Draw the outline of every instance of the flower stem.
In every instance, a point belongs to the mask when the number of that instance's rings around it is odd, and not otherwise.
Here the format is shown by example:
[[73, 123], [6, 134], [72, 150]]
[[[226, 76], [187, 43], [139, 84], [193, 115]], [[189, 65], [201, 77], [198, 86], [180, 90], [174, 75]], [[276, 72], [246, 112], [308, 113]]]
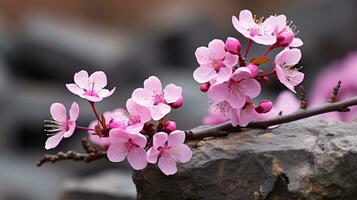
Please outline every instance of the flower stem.
[[274, 49], [274, 45], [273, 45], [269, 47], [268, 48], [264, 53], [262, 56], [266, 56], [270, 51]]
[[81, 130], [92, 131], [96, 131], [94, 129], [81, 126], [77, 125], [76, 124], [76, 128]]
[[94, 102], [89, 101], [89, 102], [94, 113], [97, 118], [97, 120], [102, 124], [103, 128], [104, 126], [97, 112], [95, 107]]
[[247, 56], [249, 51], [252, 44], [252, 40], [250, 39], [248, 39], [248, 45], [245, 52], [244, 57], [245, 59]]

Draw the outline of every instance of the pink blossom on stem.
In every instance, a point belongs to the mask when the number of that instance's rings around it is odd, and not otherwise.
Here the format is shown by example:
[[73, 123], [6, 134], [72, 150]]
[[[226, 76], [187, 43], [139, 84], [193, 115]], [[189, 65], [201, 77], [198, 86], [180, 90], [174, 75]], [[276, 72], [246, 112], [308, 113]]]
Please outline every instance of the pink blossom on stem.
[[221, 118], [222, 120], [225, 119], [225, 121], [230, 120], [232, 125], [236, 127], [239, 123], [239, 113], [238, 109], [236, 109], [232, 108], [230, 104], [226, 101], [221, 101], [223, 102], [213, 102], [215, 103], [211, 104], [210, 109], [214, 110], [214, 112], [219, 113], [222, 115]]
[[78, 119], [79, 113], [79, 107], [77, 103], [73, 102], [69, 111], [69, 116], [70, 116], [69, 120], [67, 117], [67, 113], [66, 109], [64, 105], [60, 103], [55, 103], [51, 105], [50, 110], [51, 115], [54, 121], [49, 121], [50, 123], [44, 126], [52, 129], [48, 130], [46, 131], [48, 132], [55, 132], [55, 134], [47, 139], [45, 146], [46, 150], [51, 149], [57, 147], [60, 142], [63, 138], [67, 138], [71, 136], [74, 132], [76, 127], [76, 120]]
[[170, 133], [174, 131], [175, 129], [176, 131], [176, 122], [171, 120], [170, 120], [166, 122], [165, 123], [163, 127], [163, 131], [167, 133]]
[[110, 96], [114, 93], [115, 89], [115, 87], [111, 90], [105, 89], [103, 88], [107, 86], [107, 78], [104, 72], [100, 71], [95, 72], [89, 76], [87, 72], [84, 70], [82, 70], [74, 74], [74, 81], [75, 83], [66, 84], [67, 89], [74, 94], [86, 99], [91, 102], [99, 102], [103, 100], [103, 98], [109, 97]]
[[215, 102], [227, 101], [233, 108], [237, 109], [242, 108], [245, 104], [247, 98], [253, 98], [259, 95], [261, 90], [261, 87], [258, 81], [252, 78], [252, 73], [248, 68], [244, 67], [240, 67], [234, 72], [228, 81], [221, 83], [213, 85], [208, 92], [208, 96]]
[[278, 78], [280, 82], [286, 86], [289, 89], [295, 93], [294, 87], [301, 83], [302, 82], [304, 78], [304, 74], [298, 71], [299, 70], [293, 67], [298, 63], [301, 58], [301, 52], [299, 49], [293, 48], [295, 49], [285, 49], [278, 54], [275, 58], [275, 70]]
[[222, 113], [217, 109], [212, 106], [210, 106], [208, 110], [208, 115], [203, 118], [202, 123], [206, 125], [217, 125], [222, 123], [228, 121], [228, 118]]
[[208, 82], [200, 84], [200, 88], [201, 92], [207, 92], [209, 89], [211, 85], [210, 82]]
[[238, 56], [225, 51], [225, 45], [222, 40], [214, 39], [208, 45], [208, 47], [198, 47], [195, 53], [197, 61], [200, 66], [194, 71], [193, 76], [195, 80], [199, 83], [205, 83], [214, 80], [218, 82], [222, 82], [227, 81], [232, 73], [233, 68], [238, 62]]
[[176, 162], [184, 163], [189, 161], [192, 157], [192, 151], [188, 146], [184, 144], [185, 138], [185, 132], [178, 130], [176, 130], [169, 134], [162, 132], [156, 133], [153, 137], [153, 146], [148, 150], [147, 155], [147, 161], [154, 164], [158, 162], [158, 165], [161, 171], [166, 175], [171, 175], [176, 173], [177, 169]]
[[250, 100], [246, 102], [246, 103], [242, 108], [238, 110], [239, 114], [238, 123], [237, 121], [238, 125], [239, 125], [243, 127], [247, 126], [250, 122], [256, 121], [259, 117], [260, 114], [256, 112], [256, 110], [254, 105]]
[[184, 98], [182, 96], [175, 102], [170, 104], [170, 105], [173, 109], [177, 109], [181, 107], [182, 107], [182, 106], [184, 102]]
[[147, 165], [146, 154], [145, 147], [147, 142], [146, 137], [139, 133], [130, 133], [125, 131], [121, 129], [112, 129], [109, 134], [110, 140], [110, 145], [107, 151], [107, 156], [110, 161], [115, 162], [121, 162], [126, 158], [132, 167], [136, 170], [144, 169]]
[[240, 54], [240, 53], [242, 49], [242, 47], [240, 41], [237, 39], [232, 37], [228, 37], [225, 44], [225, 50], [232, 54], [236, 55]]
[[259, 44], [266, 45], [272, 45], [277, 42], [276, 41], [276, 37], [272, 35], [273, 31], [274, 31], [271, 26], [264, 21], [265, 22], [259, 22], [257, 23], [253, 17], [251, 11], [247, 10], [242, 10], [239, 15], [239, 19], [235, 16], [232, 17], [232, 21], [233, 25], [237, 31], [244, 35], [246, 38], [250, 39]]
[[273, 105], [271, 101], [267, 100], [263, 100], [259, 103], [258, 107], [255, 108], [258, 113], [266, 113], [270, 111], [272, 109]]
[[154, 76], [150, 76], [149, 78], [144, 81], [144, 88], [135, 89], [132, 95], [133, 100], [138, 104], [142, 106], [146, 107], [150, 110], [152, 118], [155, 120], [159, 120], [168, 114], [171, 110], [170, 104], [175, 102], [179, 100], [182, 95], [182, 88], [172, 83], [168, 85], [163, 89], [162, 88], [161, 82], [158, 78]]

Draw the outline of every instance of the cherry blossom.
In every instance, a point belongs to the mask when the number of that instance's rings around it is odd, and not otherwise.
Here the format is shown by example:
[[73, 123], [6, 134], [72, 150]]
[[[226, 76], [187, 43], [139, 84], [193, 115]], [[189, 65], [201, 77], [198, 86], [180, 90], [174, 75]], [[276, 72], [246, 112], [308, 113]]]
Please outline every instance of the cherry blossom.
[[211, 87], [208, 92], [208, 96], [215, 102], [227, 101], [231, 106], [236, 109], [241, 108], [244, 106], [247, 98], [253, 98], [259, 95], [261, 90], [261, 87], [258, 81], [252, 78], [252, 73], [248, 68], [244, 67], [240, 67], [234, 72], [230, 78], [230, 80], [222, 83], [216, 84]]
[[47, 139], [45, 146], [46, 150], [51, 149], [57, 147], [60, 142], [63, 138], [67, 138], [71, 136], [73, 134], [76, 127], [76, 120], [78, 119], [79, 113], [79, 107], [77, 103], [73, 102], [69, 111], [69, 116], [70, 116], [69, 120], [67, 117], [67, 113], [66, 109], [64, 105], [60, 103], [53, 103], [50, 108], [50, 112], [52, 117], [54, 121], [46, 121], [51, 123], [48, 124], [44, 126], [52, 129], [46, 131], [49, 132], [54, 132], [55, 134]]
[[161, 81], [155, 76], [151, 76], [144, 81], [144, 88], [139, 88], [135, 89], [132, 95], [133, 100], [138, 104], [142, 106], [146, 107], [150, 110], [151, 116], [154, 120], [158, 120], [162, 118], [168, 114], [171, 110], [170, 103], [174, 103], [180, 99], [182, 95], [182, 88], [172, 83], [168, 85], [163, 89], [162, 88]]
[[278, 54], [275, 58], [275, 70], [278, 78], [280, 82], [286, 86], [289, 89], [295, 93], [294, 87], [301, 83], [302, 82], [304, 78], [304, 74], [298, 71], [299, 70], [293, 67], [298, 63], [301, 58], [301, 52], [299, 49], [293, 48], [295, 49], [285, 49]]
[[115, 89], [115, 87], [111, 90], [105, 89], [103, 88], [107, 86], [107, 78], [104, 72], [100, 71], [95, 72], [89, 76], [88, 77], [88, 73], [84, 70], [82, 70], [74, 74], [74, 81], [75, 83], [66, 84], [67, 89], [74, 94], [86, 99], [91, 102], [99, 102], [103, 100], [103, 98], [109, 97], [110, 96], [114, 93]]
[[247, 38], [250, 39], [259, 44], [266, 45], [270, 45], [275, 44], [277, 40], [275, 36], [272, 35], [273, 31], [274, 31], [271, 26], [264, 21], [265, 22], [259, 22], [257, 23], [254, 19], [252, 14], [251, 11], [247, 10], [242, 10], [239, 15], [239, 19], [235, 16], [232, 17], [232, 22], [235, 29], [242, 34]]
[[145, 147], [147, 142], [146, 137], [139, 133], [130, 133], [124, 130], [120, 129], [112, 129], [109, 134], [110, 139], [110, 143], [109, 147], [107, 151], [107, 156], [110, 161], [115, 162], [122, 162], [126, 157], [130, 165], [136, 170], [144, 169], [147, 165], [146, 154]]
[[230, 104], [226, 101], [221, 101], [223, 102], [215, 102], [211, 104], [210, 109], [214, 110], [214, 112], [219, 113], [222, 115], [222, 119], [230, 120], [230, 121], [233, 126], [237, 126], [239, 123], [239, 110], [237, 109], [232, 108]]
[[202, 123], [206, 125], [217, 125], [222, 123], [228, 121], [227, 117], [223, 114], [217, 109], [216, 109], [212, 106], [210, 106], [208, 110], [208, 115], [203, 118]]
[[227, 81], [232, 73], [232, 69], [238, 62], [238, 56], [225, 51], [225, 44], [222, 40], [214, 39], [208, 45], [208, 47], [198, 47], [195, 53], [197, 61], [200, 66], [194, 71], [193, 76], [195, 80], [199, 83], [205, 83], [214, 80], [220, 82]]
[[192, 151], [188, 146], [184, 144], [185, 138], [185, 133], [179, 130], [175, 130], [169, 134], [162, 132], [156, 133], [153, 137], [153, 146], [148, 150], [147, 155], [147, 161], [154, 164], [158, 162], [158, 165], [161, 171], [166, 175], [171, 175], [176, 173], [177, 169], [176, 162], [184, 163], [189, 161], [192, 157]]
[[303, 43], [301, 39], [295, 37], [295, 33], [294, 32], [295, 26], [291, 25], [293, 23], [287, 24], [287, 20], [285, 15], [274, 15], [276, 16], [271, 16], [267, 18], [264, 22], [274, 30], [273, 34], [277, 39], [276, 45], [278, 46], [287, 47], [287, 46], [292, 47], [299, 47], [303, 45]]

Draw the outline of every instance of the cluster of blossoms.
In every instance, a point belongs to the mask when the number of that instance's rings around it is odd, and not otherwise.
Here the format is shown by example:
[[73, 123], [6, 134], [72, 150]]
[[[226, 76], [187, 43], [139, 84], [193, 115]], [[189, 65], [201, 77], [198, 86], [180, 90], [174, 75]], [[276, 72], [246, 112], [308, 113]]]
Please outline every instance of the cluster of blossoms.
[[[230, 120], [233, 126], [246, 126], [251, 122], [267, 118], [279, 113], [274, 111], [272, 102], [263, 99], [258, 105], [253, 104], [253, 99], [259, 95], [261, 91], [261, 84], [267, 83], [270, 77], [275, 77], [291, 91], [295, 93], [294, 87], [300, 84], [304, 78], [304, 74], [300, 72], [295, 66], [301, 58], [301, 51], [297, 48], [303, 44], [302, 40], [296, 37], [295, 28], [292, 24], [287, 22], [286, 16], [282, 15], [277, 15], [271, 16], [266, 19], [255, 20], [252, 14], [249, 10], [242, 10], [238, 18], [233, 15], [232, 20], [234, 28], [248, 39], [247, 46], [243, 55], [241, 42], [237, 39], [232, 37], [228, 37], [225, 42], [219, 39], [215, 39], [208, 43], [208, 47], [198, 47], [195, 53], [199, 67], [194, 71], [193, 76], [196, 81], [200, 84], [200, 91], [206, 92], [212, 103], [209, 110], [211, 114], [203, 120], [205, 124], [215, 124]], [[262, 45], [268, 46], [264, 54], [258, 57], [253, 57], [248, 60], [248, 54], [253, 42]], [[272, 70], [268, 72], [263, 71], [262, 65], [270, 62], [267, 56], [273, 49], [281, 49], [272, 63]]]
[[74, 83], [66, 84], [68, 90], [89, 102], [97, 119], [91, 123], [87, 127], [79, 126], [76, 122], [78, 118], [80, 109], [78, 104], [74, 101], [69, 111], [69, 119], [67, 113], [65, 106], [60, 103], [51, 104], [50, 111], [53, 120], [46, 120], [45, 126], [49, 129], [45, 131], [52, 133], [50, 137], [46, 140], [45, 148], [50, 149], [55, 148], [63, 138], [68, 138], [77, 130], [83, 130], [88, 132], [91, 141], [106, 150], [108, 159], [113, 162], [121, 162], [126, 158], [132, 167], [137, 170], [144, 169], [148, 163], [157, 163], [162, 172], [168, 176], [177, 172], [176, 162], [184, 163], [190, 160], [192, 156], [192, 152], [189, 147], [185, 144], [185, 132], [180, 130], [176, 130], [176, 122], [171, 120], [166, 120], [166, 116], [170, 113], [171, 109], [175, 109], [179, 108], [183, 105], [182, 88], [174, 84], [170, 84], [163, 88], [160, 80], [153, 75], [144, 81], [144, 87], [136, 89], [126, 103], [126, 109], [120, 108], [99, 115], [94, 104], [101, 101], [105, 98], [110, 96], [114, 93], [115, 89], [109, 90], [104, 88], [107, 86], [107, 78], [104, 72], [95, 72], [89, 76], [87, 72], [83, 70], [74, 75]]

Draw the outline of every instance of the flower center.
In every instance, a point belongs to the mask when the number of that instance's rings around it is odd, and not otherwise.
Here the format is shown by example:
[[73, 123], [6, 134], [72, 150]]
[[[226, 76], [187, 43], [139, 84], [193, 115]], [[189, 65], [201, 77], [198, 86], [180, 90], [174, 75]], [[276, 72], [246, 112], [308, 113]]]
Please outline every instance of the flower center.
[[163, 94], [155, 94], [154, 99], [154, 105], [159, 105], [157, 104], [165, 102], [164, 99], [164, 98]]
[[128, 125], [133, 125], [141, 122], [140, 116], [130, 116], [129, 118]]

